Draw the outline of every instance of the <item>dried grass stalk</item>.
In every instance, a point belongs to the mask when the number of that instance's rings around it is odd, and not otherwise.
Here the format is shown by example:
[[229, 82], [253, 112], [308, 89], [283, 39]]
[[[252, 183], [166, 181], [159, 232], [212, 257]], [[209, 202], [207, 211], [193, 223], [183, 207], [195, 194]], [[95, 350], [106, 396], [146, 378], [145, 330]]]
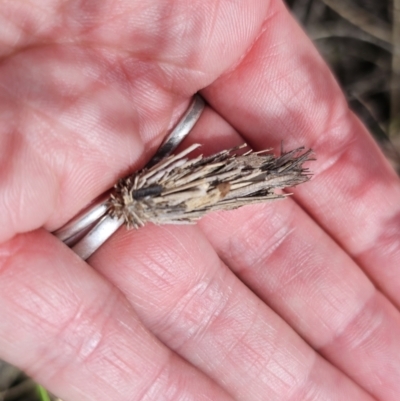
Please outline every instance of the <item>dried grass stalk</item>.
[[295, 186], [309, 180], [311, 175], [308, 169], [303, 167], [304, 162], [310, 160], [311, 150], [304, 152], [304, 148], [299, 148], [276, 157], [267, 150], [259, 152], [249, 151], [242, 155], [236, 155], [237, 151], [247, 146], [246, 145], [222, 151], [207, 157], [199, 156], [190, 160], [187, 155], [202, 145], [194, 144], [177, 155], [169, 156], [150, 168], [142, 170], [125, 179], [120, 180], [111, 196], [109, 214], [114, 217], [123, 218], [128, 228], [138, 228], [149, 222], [156, 224], [187, 224], [194, 223], [208, 212], [222, 210], [230, 210], [247, 205], [285, 198], [288, 194], [275, 193], [275, 189]]

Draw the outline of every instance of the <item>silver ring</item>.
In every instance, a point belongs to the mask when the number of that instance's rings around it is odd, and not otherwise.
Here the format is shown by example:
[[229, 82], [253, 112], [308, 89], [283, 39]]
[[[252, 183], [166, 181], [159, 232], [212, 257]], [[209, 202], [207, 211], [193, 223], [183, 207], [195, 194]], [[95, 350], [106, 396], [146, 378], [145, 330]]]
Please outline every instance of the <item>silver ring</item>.
[[[86, 260], [109, 238], [123, 225], [123, 220], [113, 218], [107, 214], [110, 191], [107, 191], [65, 225], [52, 233], [58, 238], [70, 247], [77, 254], [83, 259]], [[163, 158], [171, 154], [189, 133], [198, 120], [205, 106], [204, 100], [199, 95], [195, 95], [187, 110], [176, 126], [172, 131], [164, 140], [153, 157], [146, 166], [152, 166]]]

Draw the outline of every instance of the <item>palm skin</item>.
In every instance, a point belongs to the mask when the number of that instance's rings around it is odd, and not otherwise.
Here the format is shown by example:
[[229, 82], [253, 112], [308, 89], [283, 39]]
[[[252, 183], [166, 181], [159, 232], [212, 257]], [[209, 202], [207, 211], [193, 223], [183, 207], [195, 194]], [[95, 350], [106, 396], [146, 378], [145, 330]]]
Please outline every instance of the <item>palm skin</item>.
[[[14, 0], [1, 2], [0, 127], [1, 154], [0, 183], [1, 222], [0, 227], [0, 357], [14, 363], [65, 400], [373, 400], [398, 400], [400, 364], [400, 271], [400, 181], [352, 112], [327, 68], [280, 1], [89, 1], [37, 1], [28, 3]], [[247, 142], [256, 149], [284, 145], [288, 149], [303, 145], [314, 148], [318, 160], [312, 163], [313, 180], [297, 188], [292, 199], [207, 216], [196, 226], [148, 226], [137, 231], [120, 230], [86, 263], [50, 234], [126, 173], [143, 165], [187, 106], [190, 96], [199, 89], [210, 105], [190, 135], [189, 141], [204, 143], [205, 153]]]

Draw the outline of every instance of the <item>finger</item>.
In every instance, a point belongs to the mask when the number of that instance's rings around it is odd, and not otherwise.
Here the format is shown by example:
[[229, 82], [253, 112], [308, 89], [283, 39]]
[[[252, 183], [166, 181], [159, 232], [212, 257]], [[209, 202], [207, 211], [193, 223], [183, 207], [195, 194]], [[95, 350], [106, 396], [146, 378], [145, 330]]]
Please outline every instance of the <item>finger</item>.
[[182, 360], [158, 341], [143, 326], [124, 297], [119, 292], [52, 236], [42, 231], [18, 236], [0, 247], [0, 281], [2, 290], [0, 294], [0, 357], [17, 365], [63, 399], [98, 400], [122, 399], [139, 400], [185, 400], [189, 399], [212, 400], [232, 400], [229, 396], [198, 371]]
[[4, 156], [0, 161], [0, 208], [8, 211], [1, 216], [0, 241], [10, 238], [16, 233], [32, 230], [43, 225], [51, 231], [64, 223], [95, 197], [114, 184], [115, 180], [148, 159], [168, 129], [174, 126], [192, 94], [215, 79], [219, 74], [238, 60], [257, 34], [269, 4], [263, 1], [239, 2], [193, 2], [189, 8], [186, 1], [159, 2], [123, 1], [103, 1], [94, 7], [85, 2], [61, 2], [48, 0], [42, 7], [24, 2], [6, 2], [0, 11], [0, 17], [8, 21], [0, 73], [0, 105], [1, 115], [0, 148]]
[[[359, 267], [290, 198], [284, 201], [242, 208], [231, 212], [213, 213], [200, 221], [199, 225], [221, 258], [245, 284], [270, 306], [315, 349], [356, 382], [379, 399], [386, 400], [396, 400], [400, 390], [397, 378], [400, 371], [400, 363], [392, 356], [400, 353], [400, 320], [398, 311], [375, 288]], [[230, 125], [212, 111], [208, 109], [208, 121], [202, 118], [187, 140], [209, 144], [217, 151], [224, 147], [235, 146], [243, 141]]]
[[0, 240], [11, 237], [15, 232], [33, 229], [46, 223], [47, 228], [52, 229], [69, 218], [94, 198], [109, 187], [132, 166], [142, 163], [154, 147], [155, 137], [165, 131], [171, 123], [175, 123], [186, 101], [180, 100], [181, 106], [174, 106], [175, 100], [160, 93], [154, 97], [152, 105], [153, 118], [150, 123], [138, 116], [134, 106], [121, 91], [117, 82], [107, 84], [107, 72], [113, 67], [99, 66], [101, 60], [89, 51], [72, 46], [68, 48], [49, 47], [27, 51], [2, 64], [0, 77], [4, 77], [0, 99], [2, 121], [0, 145], [2, 149], [0, 187], [0, 206], [8, 213], [2, 213], [2, 223], [0, 227]]
[[[194, 1], [189, 4], [184, 0], [172, 0], [165, 2], [150, 0], [146, 2], [125, 0], [105, 0], [94, 5], [79, 1], [61, 2], [57, 0], [46, 0], [46, 4], [16, 0], [12, 2], [5, 2], [0, 11], [3, 39], [0, 45], [0, 55], [4, 58], [21, 49], [52, 43], [72, 43], [83, 46], [87, 49], [98, 49], [99, 53], [122, 54], [127, 62], [119, 65], [125, 67], [124, 71], [115, 71], [115, 75], [125, 73], [150, 81], [154, 78], [163, 82], [161, 86], [173, 92], [187, 88], [187, 95], [211, 82], [218, 75], [237, 61], [257, 36], [265, 18], [269, 5], [269, 1], [251, 0], [245, 3], [224, 1], [217, 3], [212, 0]], [[195, 87], [190, 88], [194, 83], [194, 77], [197, 82]]]
[[118, 232], [91, 257], [90, 263], [118, 287], [122, 290], [137, 311], [141, 320], [166, 344], [204, 372], [239, 400], [305, 399], [307, 394], [316, 394], [323, 399], [371, 399], [367, 394], [319, 356], [285, 323], [238, 280], [220, 260], [201, 233], [196, 227], [156, 226], [149, 225], [137, 230]]
[[318, 160], [311, 166], [315, 174], [313, 181], [295, 190], [296, 199], [316, 220], [365, 270], [390, 298], [400, 305], [398, 260], [400, 256], [400, 237], [398, 233], [400, 225], [400, 181], [359, 122], [349, 110], [343, 96], [327, 67], [279, 0], [270, 3], [270, 17], [262, 34], [249, 52], [235, 70], [225, 75], [203, 93], [209, 101], [255, 148], [264, 148], [271, 145], [278, 147], [283, 139], [286, 149], [302, 145], [314, 148]]
[[[397, 378], [400, 371], [400, 363], [391, 356], [400, 353], [400, 317], [396, 309], [377, 291], [362, 271], [346, 253], [289, 198], [284, 201], [243, 208], [230, 212], [213, 213], [200, 221], [200, 226], [221, 258], [245, 284], [270, 306], [315, 349], [360, 385], [382, 400], [397, 399], [400, 390]], [[205, 154], [210, 144], [213, 151], [239, 144], [243, 141], [228, 123], [211, 110], [207, 109], [187, 141], [205, 143]]]
[[257, 206], [245, 207], [234, 212], [216, 213], [207, 217], [200, 222], [201, 227], [221, 258], [245, 284], [275, 311], [315, 349], [356, 382], [380, 400], [397, 400], [400, 389], [398, 378], [400, 371], [400, 362], [392, 356], [400, 353], [400, 316], [397, 309], [379, 292], [352, 259], [291, 200], [291, 198], [281, 202]]

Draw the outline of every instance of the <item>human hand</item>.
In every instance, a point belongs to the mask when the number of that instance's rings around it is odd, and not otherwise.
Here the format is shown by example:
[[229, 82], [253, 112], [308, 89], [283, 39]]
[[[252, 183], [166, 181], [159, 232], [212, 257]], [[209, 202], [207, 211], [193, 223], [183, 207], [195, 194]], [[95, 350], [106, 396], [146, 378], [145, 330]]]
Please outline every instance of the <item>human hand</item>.
[[[399, 272], [400, 182], [360, 122], [348, 109], [343, 95], [320, 57], [280, 1], [93, 1], [43, 2], [28, 3], [16, 0], [2, 3], [0, 80], [1, 150], [0, 202], [2, 211], [0, 230], [0, 357], [14, 363], [65, 400], [294, 400], [398, 400], [400, 363]], [[120, 230], [86, 263], [48, 232], [58, 228], [126, 173], [142, 166], [183, 112], [191, 95], [201, 89], [210, 106], [187, 139], [205, 144], [206, 153], [246, 142], [256, 149], [279, 148], [282, 139], [287, 150], [303, 145], [314, 149], [318, 159], [310, 166], [315, 174], [311, 181], [297, 188], [292, 199], [209, 215], [196, 226], [148, 226], [136, 231]]]

